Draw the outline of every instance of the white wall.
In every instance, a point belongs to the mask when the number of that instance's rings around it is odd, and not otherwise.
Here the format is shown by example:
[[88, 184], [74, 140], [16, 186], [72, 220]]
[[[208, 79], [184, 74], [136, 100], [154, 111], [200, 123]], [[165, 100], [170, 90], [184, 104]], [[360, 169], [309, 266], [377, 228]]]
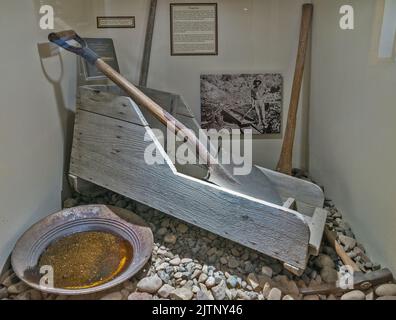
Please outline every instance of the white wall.
[[[2, 42], [0, 53], [0, 187], [0, 269], [19, 235], [40, 218], [60, 209], [61, 203], [63, 161], [67, 154], [65, 142], [71, 128], [76, 88], [76, 59], [70, 53], [62, 53], [63, 75], [59, 83], [51, 84], [44, 74], [37, 49], [37, 43], [46, 41], [48, 32], [38, 29], [38, 11], [41, 4], [49, 4], [55, 6], [56, 30], [74, 28], [84, 37], [112, 37], [115, 43], [122, 73], [134, 81], [138, 81], [148, 10], [148, 0], [45, 0], [18, 1], [10, 0], [1, 0], [0, 38]], [[287, 114], [298, 40], [301, 11], [302, 0], [218, 0], [219, 8], [219, 57], [170, 57], [169, 0], [159, 0], [151, 69], [148, 80], [151, 87], [171, 91], [183, 95], [192, 108], [198, 119], [200, 118], [200, 73], [279, 72], [284, 76], [284, 114]], [[265, 139], [257, 137], [254, 144], [254, 162], [270, 168], [275, 167], [280, 151], [281, 139]], [[307, 161], [305, 143], [307, 132], [304, 128], [302, 120], [308, 113], [309, 85], [304, 85], [295, 150], [295, 166], [305, 166]], [[136, 29], [96, 29], [96, 15], [132, 15], [136, 16]], [[61, 74], [59, 56], [42, 60], [44, 69], [52, 79], [58, 79]]]
[[313, 43], [310, 131], [310, 169], [315, 178], [324, 185], [327, 195], [334, 200], [352, 226], [358, 238], [368, 250], [369, 256], [396, 271], [396, 256], [395, 252], [396, 236], [396, 212], [395, 191], [396, 171], [394, 167], [396, 152], [396, 128], [395, 124], [396, 114], [395, 102], [396, 98], [396, 63], [385, 63], [375, 62], [370, 55], [377, 37], [372, 37], [379, 26], [375, 24], [377, 1], [369, 0], [359, 0], [347, 1], [355, 8], [355, 31], [342, 31], [338, 28], [339, 8], [345, 1], [315, 0], [315, 17]]

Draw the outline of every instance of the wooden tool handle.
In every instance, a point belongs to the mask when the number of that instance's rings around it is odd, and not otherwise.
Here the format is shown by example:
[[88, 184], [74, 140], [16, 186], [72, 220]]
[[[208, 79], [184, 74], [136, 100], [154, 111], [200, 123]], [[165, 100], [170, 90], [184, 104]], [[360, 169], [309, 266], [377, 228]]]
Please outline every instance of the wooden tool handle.
[[189, 144], [196, 149], [197, 155], [210, 169], [212, 164], [216, 164], [217, 160], [211, 155], [206, 146], [204, 146], [191, 130], [190, 130], [137, 88], [105, 62], [93, 51], [89, 48], [83, 38], [81, 38], [74, 30], [69, 30], [56, 33], [51, 33], [48, 37], [50, 41], [69, 51], [78, 55], [87, 60], [90, 64], [94, 65], [111, 80], [125, 91], [136, 103], [145, 108], [172, 132], [183, 134]]
[[105, 62], [101, 59], [98, 59], [95, 63], [96, 67], [111, 80], [125, 91], [136, 103], [145, 108], [155, 117], [170, 130], [176, 133], [181, 132], [187, 139], [189, 144], [195, 147], [199, 157], [209, 166], [216, 163], [216, 159], [210, 154], [208, 150], [199, 140], [192, 131], [166, 111], [121, 75]]
[[278, 171], [286, 174], [291, 175], [292, 171], [292, 157], [295, 134], [296, 126], [297, 112], [301, 90], [304, 71], [306, 54], [308, 46], [308, 40], [311, 29], [313, 10], [313, 4], [304, 4], [303, 8], [300, 35], [298, 51], [291, 96], [287, 122], [280, 158], [277, 167]]

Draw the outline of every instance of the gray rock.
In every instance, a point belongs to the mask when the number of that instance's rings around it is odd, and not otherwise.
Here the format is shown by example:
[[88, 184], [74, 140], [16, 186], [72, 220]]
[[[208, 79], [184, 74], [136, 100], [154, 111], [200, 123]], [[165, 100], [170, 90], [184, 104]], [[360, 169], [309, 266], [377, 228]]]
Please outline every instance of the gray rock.
[[215, 299], [216, 300], [224, 300], [226, 296], [226, 286], [223, 280], [219, 285], [216, 286], [211, 289], [213, 296]]
[[380, 297], [385, 296], [396, 296], [396, 284], [385, 284], [378, 286], [375, 290], [375, 294]]
[[211, 294], [211, 293], [207, 291], [199, 290], [196, 295], [197, 300], [202, 300], [206, 301], [210, 300], [214, 300], [214, 298]]
[[11, 272], [8, 276], [4, 277], [4, 279], [1, 284], [6, 287], [8, 287], [19, 282], [20, 282], [19, 278], [17, 277], [15, 273]]
[[112, 292], [114, 293], [110, 293], [102, 297], [100, 300], [122, 300], [123, 298], [123, 294], [122, 296], [121, 292]]
[[180, 223], [177, 227], [177, 231], [181, 233], [186, 233], [188, 230], [188, 226], [182, 223]]
[[169, 261], [169, 264], [173, 266], [176, 266], [180, 264], [181, 263], [181, 259], [179, 257], [175, 257], [175, 258]]
[[239, 282], [237, 277], [235, 276], [231, 276], [227, 279], [226, 283], [229, 288], [236, 288], [239, 284], [240, 286], [240, 282]]
[[239, 265], [239, 261], [234, 257], [230, 257], [228, 260], [228, 266], [233, 269], [237, 268]]
[[216, 285], [216, 279], [214, 277], [210, 276], [210, 278], [209, 276], [205, 282], [205, 286], [210, 289]]
[[129, 295], [127, 299], [130, 300], [152, 300], [153, 298], [154, 297], [150, 294], [145, 292], [134, 292]]
[[282, 294], [281, 290], [280, 290], [277, 288], [272, 288], [269, 292], [267, 299], [268, 300], [281, 300]]
[[175, 300], [191, 300], [193, 296], [193, 293], [191, 289], [186, 287], [181, 287], [183, 288], [178, 288], [173, 291], [170, 295], [171, 298]]
[[190, 258], [183, 258], [182, 260], [181, 258], [181, 263], [184, 264], [188, 264], [192, 262], [193, 260]]
[[200, 283], [203, 283], [207, 281], [208, 277], [209, 276], [205, 273], [201, 273], [201, 274], [198, 279], [199, 284]]
[[170, 295], [175, 289], [175, 288], [167, 284], [165, 284], [158, 290], [157, 294], [162, 298], [168, 298]]
[[155, 276], [147, 277], [142, 279], [137, 283], [137, 287], [139, 291], [144, 292], [151, 293], [151, 294], [155, 293], [161, 288], [162, 284], [162, 279], [157, 275], [153, 275]]
[[338, 274], [336, 270], [332, 268], [328, 267], [325, 267], [321, 270], [320, 275], [321, 277], [324, 282], [329, 283], [333, 283], [337, 281], [338, 279]]
[[346, 251], [352, 250], [356, 245], [356, 240], [350, 237], [342, 235], [341, 234], [338, 238], [340, 242], [344, 245]]
[[164, 236], [168, 231], [168, 229], [163, 227], [159, 229], [158, 230], [156, 233], [158, 236]]
[[364, 292], [363, 292], [359, 290], [354, 290], [349, 292], [348, 292], [344, 294], [341, 296], [341, 300], [365, 300], [366, 296], [365, 296]]

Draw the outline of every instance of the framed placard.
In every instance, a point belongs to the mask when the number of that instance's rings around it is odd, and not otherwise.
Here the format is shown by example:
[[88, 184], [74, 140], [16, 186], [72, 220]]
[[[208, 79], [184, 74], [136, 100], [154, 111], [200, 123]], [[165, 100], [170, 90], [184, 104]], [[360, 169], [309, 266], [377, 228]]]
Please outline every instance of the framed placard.
[[135, 17], [133, 16], [99, 16], [101, 17], [97, 17], [97, 28], [135, 28]]
[[180, 55], [218, 55], [218, 14], [217, 3], [170, 3], [171, 39], [171, 55], [175, 56]]
[[[99, 56], [103, 60], [119, 73], [119, 67], [113, 41], [111, 38], [84, 38], [89, 48], [96, 52]], [[106, 79], [106, 76], [101, 72], [94, 66], [88, 63], [85, 59], [80, 59], [83, 66], [84, 76], [87, 81], [92, 80], [97, 80]]]

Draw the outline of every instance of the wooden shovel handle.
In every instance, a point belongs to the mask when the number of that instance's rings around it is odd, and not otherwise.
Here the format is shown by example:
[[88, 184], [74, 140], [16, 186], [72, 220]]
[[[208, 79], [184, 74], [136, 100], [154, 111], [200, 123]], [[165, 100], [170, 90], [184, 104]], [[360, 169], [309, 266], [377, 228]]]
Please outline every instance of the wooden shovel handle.
[[[69, 30], [56, 33], [52, 33], [48, 36], [49, 40], [65, 49], [82, 57], [93, 65], [127, 93], [136, 103], [145, 108], [172, 132], [183, 134], [189, 144], [196, 149], [197, 154], [203, 162], [207, 164], [210, 169], [211, 164], [216, 164], [216, 159], [212, 156], [208, 150], [195, 135], [195, 134], [184, 125], [147, 96], [120, 74], [105, 62], [93, 51], [89, 49], [85, 41], [73, 30]], [[75, 40], [80, 45], [76, 46], [68, 41]]]
[[95, 63], [96, 67], [111, 80], [120, 87], [139, 105], [145, 108], [155, 117], [171, 131], [177, 133], [181, 132], [183, 136], [187, 138], [187, 142], [192, 146], [196, 148], [197, 155], [209, 166], [216, 163], [216, 159], [210, 154], [208, 150], [200, 141], [191, 130], [190, 130], [183, 124], [166, 111], [121, 75], [105, 62], [101, 59], [98, 59]]
[[308, 46], [308, 40], [311, 29], [313, 10], [313, 4], [304, 4], [303, 8], [300, 35], [298, 51], [294, 76], [287, 122], [280, 158], [276, 170], [285, 174], [291, 175], [292, 171], [292, 157], [296, 126], [297, 112], [300, 96], [304, 71], [306, 54]]

